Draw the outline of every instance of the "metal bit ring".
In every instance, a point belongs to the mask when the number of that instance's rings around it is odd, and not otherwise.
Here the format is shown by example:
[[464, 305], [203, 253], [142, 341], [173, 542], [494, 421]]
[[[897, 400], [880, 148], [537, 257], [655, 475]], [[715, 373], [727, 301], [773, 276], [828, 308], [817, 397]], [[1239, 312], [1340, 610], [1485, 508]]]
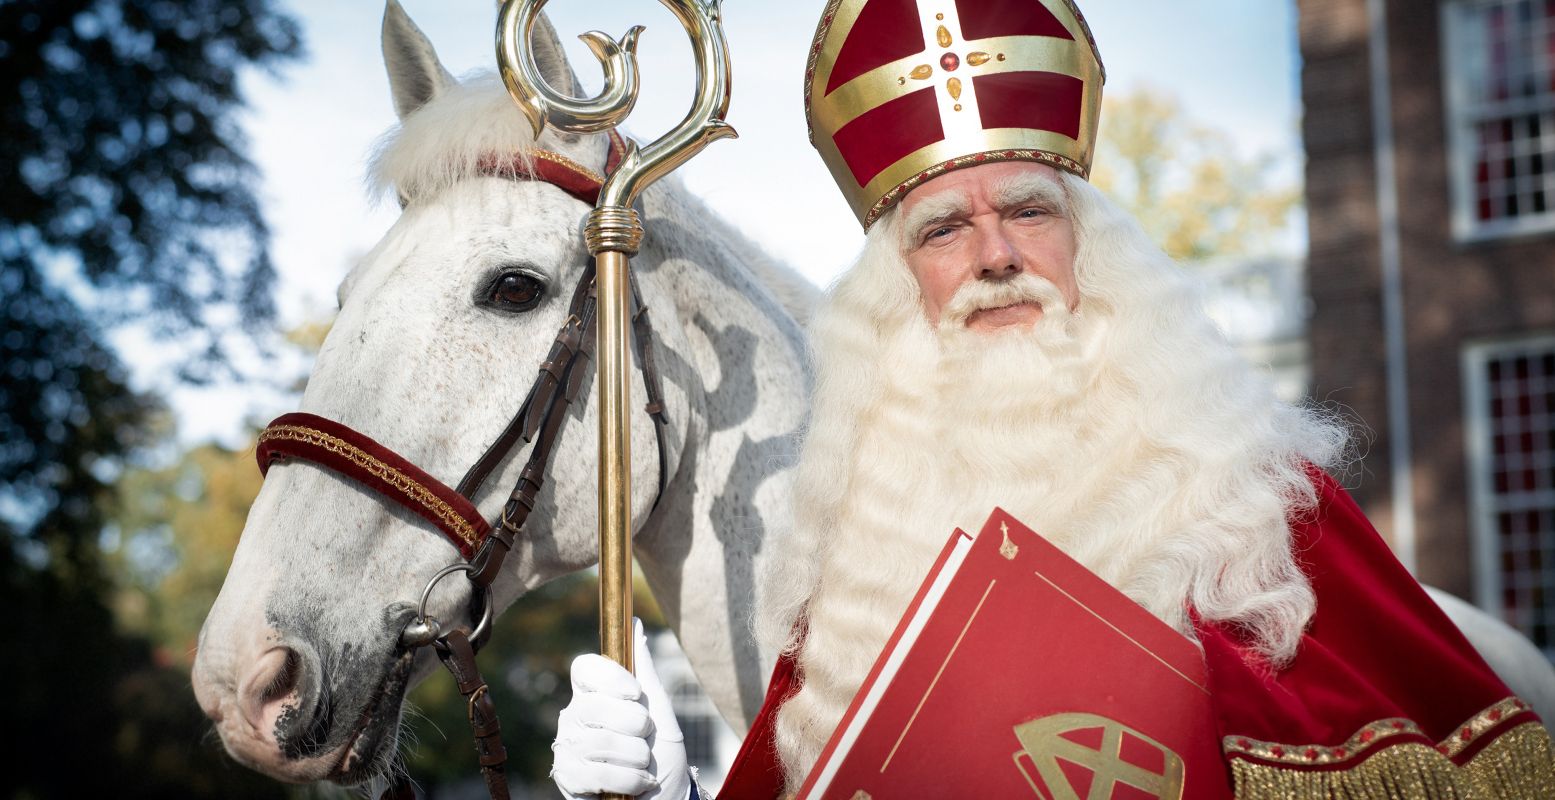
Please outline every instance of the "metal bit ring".
[[[408, 647], [422, 646], [437, 642], [445, 633], [440, 622], [426, 612], [432, 589], [444, 578], [456, 572], [472, 573], [476, 567], [469, 563], [462, 562], [449, 565], [432, 576], [421, 593], [415, 618], [401, 633], [401, 645]], [[490, 627], [494, 613], [490, 587], [484, 587], [483, 612], [469, 638], [474, 641], [484, 635]]]

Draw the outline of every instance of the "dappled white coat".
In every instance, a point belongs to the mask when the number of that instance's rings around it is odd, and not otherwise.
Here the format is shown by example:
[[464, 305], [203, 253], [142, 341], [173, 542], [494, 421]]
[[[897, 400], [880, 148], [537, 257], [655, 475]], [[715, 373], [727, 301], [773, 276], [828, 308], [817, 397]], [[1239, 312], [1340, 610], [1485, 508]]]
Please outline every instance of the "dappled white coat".
[[[491, 76], [457, 84], [398, 5], [388, 4], [383, 43], [401, 126], [386, 137], [373, 166], [374, 183], [406, 203], [396, 224], [340, 285], [341, 311], [319, 353], [300, 408], [357, 428], [452, 486], [500, 432], [521, 402], [565, 316], [568, 297], [589, 259], [579, 234], [588, 206], [553, 186], [481, 174], [482, 158], [523, 154], [537, 144], [523, 116]], [[667, 410], [667, 486], [654, 505], [659, 464], [639, 375], [633, 377], [632, 460], [636, 556], [645, 577], [718, 710], [740, 730], [754, 717], [775, 654], [760, 649], [750, 631], [751, 585], [767, 532], [786, 526], [790, 471], [809, 387], [801, 322], [817, 291], [758, 250], [671, 178], [644, 193], [641, 204], [648, 237], [632, 264], [651, 315]], [[283, 780], [360, 782], [391, 768], [405, 690], [438, 668], [430, 648], [406, 653], [397, 640], [428, 577], [459, 558], [453, 546], [423, 521], [350, 480], [305, 462], [275, 463], [248, 519], [224, 586], [202, 630], [193, 686], [230, 752], [241, 761]], [[590, 388], [574, 404], [555, 450], [550, 477], [494, 589], [499, 610], [546, 581], [596, 563], [597, 404]], [[503, 310], [485, 302], [497, 277], [515, 270], [545, 285], [545, 298], [530, 311]], [[606, 137], [545, 133], [537, 145], [598, 171], [604, 166]], [[525, 463], [528, 447], [519, 447], [474, 499], [485, 518], [494, 519]], [[536, 33], [540, 60], [554, 86], [575, 91], [575, 81], [547, 24]], [[444, 621], [464, 618], [468, 584], [450, 578], [433, 594], [430, 612]]]

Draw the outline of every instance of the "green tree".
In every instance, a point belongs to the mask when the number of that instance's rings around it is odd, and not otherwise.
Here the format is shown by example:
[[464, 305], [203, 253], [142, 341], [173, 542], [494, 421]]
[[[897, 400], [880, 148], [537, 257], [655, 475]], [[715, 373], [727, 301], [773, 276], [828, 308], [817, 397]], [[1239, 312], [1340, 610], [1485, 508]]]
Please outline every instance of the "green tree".
[[1171, 257], [1186, 260], [1253, 254], [1270, 249], [1272, 241], [1289, 228], [1292, 216], [1300, 204], [1300, 187], [1271, 183], [1272, 159], [1264, 156], [1246, 159], [1239, 156], [1226, 132], [1189, 122], [1175, 98], [1149, 88], [1105, 99], [1092, 183], [1126, 207]]
[[[265, 0], [0, 0], [0, 242], [0, 601], [8, 611], [15, 654], [0, 667], [0, 683], [9, 689], [9, 740], [1, 764], [13, 797], [249, 794], [245, 777], [221, 784], [222, 773], [239, 774], [198, 744], [202, 727], [182, 677], [159, 666], [146, 642], [118, 634], [103, 600], [110, 590], [98, 549], [108, 486], [134, 449], [150, 440], [155, 401], [134, 392], [105, 337], [114, 327], [133, 322], [189, 349], [184, 376], [197, 381], [219, 373], [228, 338], [261, 329], [273, 316], [269, 292], [274, 273], [237, 121], [240, 70], [274, 65], [299, 53], [297, 26]], [[189, 745], [180, 768], [164, 772], [164, 747], [180, 738]]]
[[234, 451], [213, 442], [192, 447], [169, 467], [128, 469], [116, 484], [116, 498], [109, 528], [115, 540], [109, 554], [117, 586], [112, 609], [123, 628], [146, 637], [160, 649], [160, 658], [187, 670], [192, 664], [197, 634], [220, 589], [249, 510], [263, 482], [250, 447]]

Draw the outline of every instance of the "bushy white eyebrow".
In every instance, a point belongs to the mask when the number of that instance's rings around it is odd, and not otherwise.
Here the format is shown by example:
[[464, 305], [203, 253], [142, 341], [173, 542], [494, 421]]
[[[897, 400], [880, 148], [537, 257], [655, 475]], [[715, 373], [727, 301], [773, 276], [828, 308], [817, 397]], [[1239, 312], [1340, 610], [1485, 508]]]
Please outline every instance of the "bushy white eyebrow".
[[[1045, 175], [1030, 173], [1020, 173], [1000, 179], [993, 187], [991, 192], [994, 203], [1003, 210], [1034, 205], [1045, 205], [1058, 214], [1066, 214], [1068, 209], [1067, 193], [1060, 183]], [[957, 217], [969, 214], [971, 209], [970, 199], [961, 189], [948, 189], [919, 200], [903, 218], [901, 229], [904, 235], [904, 247], [913, 248], [925, 231]]]
[[938, 225], [953, 218], [970, 214], [971, 208], [970, 198], [963, 191], [956, 189], [947, 189], [917, 201], [911, 210], [905, 215], [901, 229], [909, 238], [904, 244], [910, 247], [920, 238], [919, 234], [929, 227]]
[[1066, 193], [1061, 185], [1046, 175], [1030, 173], [1020, 173], [1000, 179], [994, 186], [992, 193], [994, 202], [1002, 209], [1039, 204], [1050, 206], [1053, 210], [1061, 212], [1067, 211], [1068, 205]]

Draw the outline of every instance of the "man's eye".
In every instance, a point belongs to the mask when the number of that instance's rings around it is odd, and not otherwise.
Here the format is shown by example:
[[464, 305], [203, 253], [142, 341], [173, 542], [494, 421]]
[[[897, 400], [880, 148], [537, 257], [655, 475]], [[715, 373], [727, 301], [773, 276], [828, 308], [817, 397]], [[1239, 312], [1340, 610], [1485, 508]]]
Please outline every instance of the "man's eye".
[[1033, 218], [1045, 216], [1049, 213], [1046, 208], [1036, 207], [1028, 207], [1020, 210], [1016, 216], [1020, 218]]
[[531, 310], [539, 304], [545, 293], [545, 284], [539, 279], [525, 272], [512, 271], [503, 273], [493, 283], [485, 298], [486, 304], [501, 310], [520, 312]]
[[941, 226], [930, 231], [924, 239], [930, 239], [941, 238], [950, 234], [954, 229], [950, 226]]

